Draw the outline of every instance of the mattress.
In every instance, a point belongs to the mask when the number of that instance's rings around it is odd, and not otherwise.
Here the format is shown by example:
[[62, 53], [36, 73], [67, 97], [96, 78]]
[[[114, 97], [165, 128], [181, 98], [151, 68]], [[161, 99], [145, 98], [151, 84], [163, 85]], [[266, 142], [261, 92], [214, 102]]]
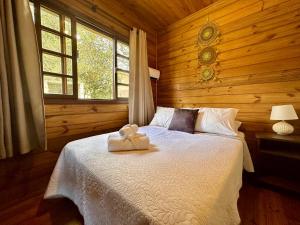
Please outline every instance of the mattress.
[[61, 153], [49, 182], [44, 198], [66, 197], [70, 199], [77, 205], [86, 225], [163, 225], [179, 224], [184, 225], [206, 225], [239, 224], [240, 220], [237, 208], [237, 201], [242, 182], [243, 167], [252, 172], [253, 168], [251, 159], [244, 159], [250, 156], [242, 137], [231, 137], [203, 134], [190, 134], [153, 126], [146, 126], [138, 129], [150, 137], [151, 149], [143, 151], [107, 152], [107, 138], [109, 134], [95, 136], [71, 142], [66, 145]]

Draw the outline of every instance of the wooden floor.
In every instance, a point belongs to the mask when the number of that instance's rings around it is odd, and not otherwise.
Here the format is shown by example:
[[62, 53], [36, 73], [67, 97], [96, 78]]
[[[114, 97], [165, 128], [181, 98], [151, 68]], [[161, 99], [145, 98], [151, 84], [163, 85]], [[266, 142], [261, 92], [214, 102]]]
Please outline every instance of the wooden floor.
[[[251, 184], [244, 184], [244, 185], [240, 193], [240, 198], [238, 203], [240, 215], [242, 219], [242, 225], [300, 225], [300, 200], [299, 196], [294, 196], [272, 191], [271, 190], [258, 187]], [[65, 199], [47, 200], [48, 201], [43, 200], [41, 195], [20, 202], [16, 205], [5, 210], [0, 211], [0, 224], [3, 225], [79, 225], [83, 224], [83, 219], [79, 213], [77, 207], [69, 200]]]
[[238, 203], [239, 211], [242, 222], [242, 225], [300, 225], [300, 196], [293, 194], [293, 195], [285, 193], [272, 191], [271, 190], [249, 184], [244, 184], [244, 185], [240, 192], [240, 197]]

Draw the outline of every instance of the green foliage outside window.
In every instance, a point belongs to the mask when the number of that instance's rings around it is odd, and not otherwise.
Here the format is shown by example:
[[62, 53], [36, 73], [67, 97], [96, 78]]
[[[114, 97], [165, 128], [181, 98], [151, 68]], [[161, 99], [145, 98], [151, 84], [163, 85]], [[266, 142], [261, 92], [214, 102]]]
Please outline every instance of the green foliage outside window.
[[[78, 98], [83, 99], [105, 99], [109, 100], [114, 98], [114, 82], [116, 82], [118, 94], [117, 97], [128, 98], [129, 66], [129, 48], [127, 44], [118, 41], [116, 46], [114, 39], [83, 24], [76, 22], [77, 60]], [[52, 52], [42, 51], [44, 82], [44, 92], [47, 94], [54, 94], [73, 95], [74, 76], [72, 67], [74, 58], [72, 55], [72, 39], [61, 34], [71, 35], [71, 18], [61, 15], [45, 8], [41, 6], [41, 35], [42, 49], [48, 50]], [[114, 79], [114, 63], [115, 51], [114, 47], [116, 47], [117, 60], [117, 80]], [[48, 31], [46, 27], [59, 32], [59, 33]], [[30, 6], [33, 15], [34, 10], [33, 2]], [[60, 55], [62, 54], [70, 56], [71, 58]], [[61, 19], [63, 23], [63, 27], [61, 27]], [[127, 71], [118, 71], [118, 69], [125, 70]], [[69, 77], [63, 76], [68, 75]]]
[[77, 61], [78, 71], [78, 94], [79, 98], [88, 99], [113, 99], [113, 81], [114, 73], [113, 69], [114, 63], [113, 64], [114, 51], [113, 47], [114, 41], [110, 38], [83, 25], [77, 23], [77, 43], [78, 57]]

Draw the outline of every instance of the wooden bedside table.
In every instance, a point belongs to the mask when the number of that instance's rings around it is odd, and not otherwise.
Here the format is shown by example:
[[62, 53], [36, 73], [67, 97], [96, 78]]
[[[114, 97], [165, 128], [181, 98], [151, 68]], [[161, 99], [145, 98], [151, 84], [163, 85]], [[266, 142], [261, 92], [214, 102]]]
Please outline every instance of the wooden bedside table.
[[274, 133], [257, 133], [256, 135], [258, 151], [258, 159], [255, 165], [257, 176], [258, 181], [271, 187], [282, 189], [295, 192], [300, 193], [300, 135], [290, 135], [286, 136], [278, 135]]

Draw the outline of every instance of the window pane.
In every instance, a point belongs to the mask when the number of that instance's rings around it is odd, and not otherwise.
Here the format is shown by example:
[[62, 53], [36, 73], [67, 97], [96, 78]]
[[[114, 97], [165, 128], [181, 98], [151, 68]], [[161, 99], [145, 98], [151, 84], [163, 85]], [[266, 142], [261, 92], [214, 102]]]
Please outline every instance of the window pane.
[[118, 98], [128, 98], [129, 94], [129, 87], [127, 86], [119, 85], [117, 86], [118, 92]]
[[53, 51], [57, 52], [61, 52], [61, 46], [60, 37], [54, 34], [44, 31], [42, 31], [42, 48]]
[[70, 35], [71, 35], [71, 19], [69, 17], [65, 17], [64, 24], [64, 33]]
[[113, 45], [114, 41], [109, 37], [78, 23], [77, 24], [77, 41], [78, 59], [77, 63], [78, 69], [78, 94], [79, 98], [84, 99], [113, 99], [113, 76], [114, 78], [113, 69], [113, 57], [114, 59]]
[[29, 2], [30, 9], [34, 23], [35, 21], [35, 15], [34, 10], [35, 12], [34, 7], [34, 3], [33, 2]]
[[120, 71], [118, 71], [117, 74], [117, 81], [118, 83], [129, 84], [129, 73], [124, 72]]
[[129, 68], [129, 60], [125, 58], [119, 57], [118, 55], [117, 60], [117, 68], [125, 70], [127, 70], [128, 72]]
[[118, 41], [117, 44], [117, 53], [127, 57], [129, 57], [129, 46], [126, 44], [122, 42]]
[[71, 56], [72, 54], [72, 42], [70, 38], [64, 38], [65, 42], [65, 52], [64, 53]]
[[73, 74], [72, 71], [72, 59], [68, 58], [66, 58], [66, 74], [68, 75], [72, 75]]
[[62, 79], [61, 77], [45, 76], [44, 77], [44, 93], [49, 94], [61, 94], [63, 93], [62, 88]]
[[51, 55], [43, 53], [43, 71], [48, 72], [57, 73], [61, 74], [62, 72], [62, 65], [61, 58], [56, 56]]
[[41, 8], [41, 24], [46, 27], [59, 31], [60, 31], [60, 19], [59, 15], [53, 12], [42, 7]]
[[71, 78], [67, 78], [67, 94], [69, 95], [73, 95], [73, 79]]

